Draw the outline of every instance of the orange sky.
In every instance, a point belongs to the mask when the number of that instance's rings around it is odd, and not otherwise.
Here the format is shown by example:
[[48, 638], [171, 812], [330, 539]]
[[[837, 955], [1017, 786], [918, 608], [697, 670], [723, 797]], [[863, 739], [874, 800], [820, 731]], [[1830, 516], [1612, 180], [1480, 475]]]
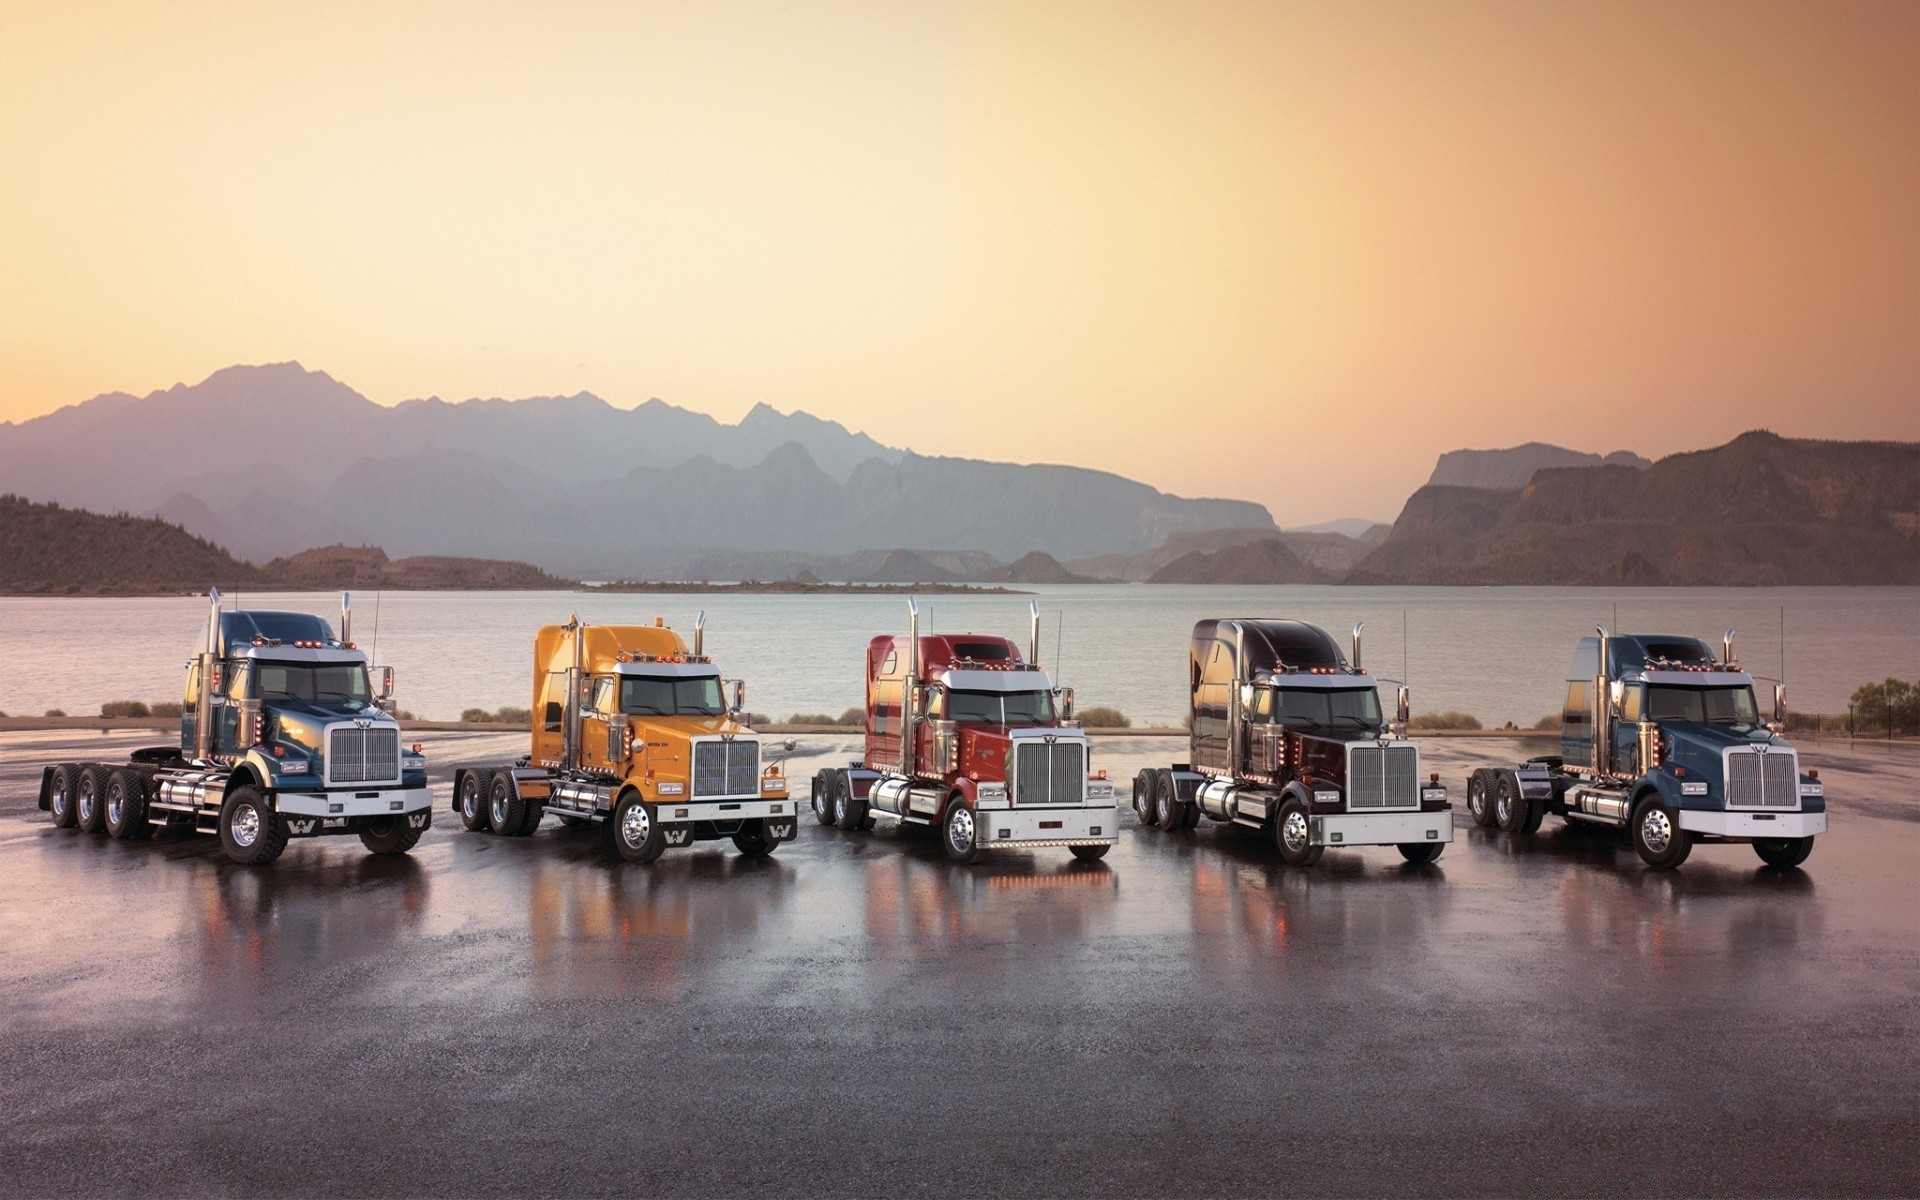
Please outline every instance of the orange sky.
[[21, 419], [105, 390], [151, 391], [234, 363], [300, 359], [381, 400], [594, 391], [621, 405], [657, 397], [734, 420], [756, 401], [808, 410], [924, 452], [1100, 465], [1178, 492], [1255, 498], [1289, 525], [1349, 514], [1390, 518], [1442, 449], [1538, 440], [1659, 455], [1762, 425], [1800, 436], [1920, 438], [1920, 5], [1600, 4], [908, 4], [10, 4], [0, 14], [0, 418]]

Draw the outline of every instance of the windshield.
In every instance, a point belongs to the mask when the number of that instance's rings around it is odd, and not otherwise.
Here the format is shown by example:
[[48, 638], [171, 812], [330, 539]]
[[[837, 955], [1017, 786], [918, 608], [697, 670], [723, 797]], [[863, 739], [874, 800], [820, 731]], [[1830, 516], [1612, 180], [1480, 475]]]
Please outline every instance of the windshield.
[[1751, 686], [1700, 688], [1655, 685], [1647, 688], [1646, 717], [1653, 722], [1668, 721], [1751, 727], [1758, 726], [1758, 709]]
[[1291, 729], [1379, 731], [1383, 725], [1377, 697], [1374, 689], [1319, 690], [1281, 688], [1276, 691], [1277, 708], [1272, 721]]
[[262, 701], [296, 701], [338, 705], [353, 709], [369, 706], [372, 700], [365, 664], [355, 663], [315, 665], [256, 662], [253, 666], [256, 683], [253, 692]]
[[1005, 693], [954, 690], [947, 693], [946, 718], [957, 723], [990, 723], [1012, 725], [1044, 725], [1054, 723], [1054, 713], [1051, 693], [1041, 690]]
[[725, 711], [719, 677], [715, 676], [677, 677], [622, 676], [620, 697], [621, 711], [633, 715], [679, 715], [720, 716]]

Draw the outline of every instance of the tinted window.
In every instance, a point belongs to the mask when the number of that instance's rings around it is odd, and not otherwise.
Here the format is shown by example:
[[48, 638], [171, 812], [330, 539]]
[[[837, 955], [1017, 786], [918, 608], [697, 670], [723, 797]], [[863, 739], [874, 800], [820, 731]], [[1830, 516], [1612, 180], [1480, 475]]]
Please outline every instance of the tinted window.
[[1275, 694], [1278, 705], [1276, 721], [1290, 728], [1305, 729], [1379, 731], [1383, 726], [1377, 695], [1373, 689], [1313, 690], [1282, 689]]
[[1758, 709], [1751, 687], [1690, 688], [1667, 686], [1651, 686], [1647, 690], [1646, 707], [1649, 719], [1656, 721], [1672, 721], [1745, 726], [1758, 725]]
[[674, 678], [670, 677], [624, 676], [621, 680], [621, 711], [634, 715], [691, 715], [718, 716], [725, 711], [719, 679], [715, 676]]
[[958, 723], [1049, 724], [1054, 720], [1051, 693], [1041, 690], [1007, 693], [992, 693], [954, 690], [948, 693], [947, 702], [948, 719]]
[[[364, 664], [309, 665], [256, 662], [253, 666], [254, 694], [264, 700], [291, 700], [356, 707], [370, 702], [370, 689]], [[235, 678], [245, 678], [243, 671]]]
[[1592, 684], [1582, 681], [1577, 681], [1569, 684], [1563, 716], [1564, 721], [1575, 723], [1589, 721], [1591, 711], [1589, 699]]
[[1006, 661], [1011, 657], [1009, 649], [1004, 643], [988, 642], [956, 642], [953, 647], [957, 656], [978, 661]]

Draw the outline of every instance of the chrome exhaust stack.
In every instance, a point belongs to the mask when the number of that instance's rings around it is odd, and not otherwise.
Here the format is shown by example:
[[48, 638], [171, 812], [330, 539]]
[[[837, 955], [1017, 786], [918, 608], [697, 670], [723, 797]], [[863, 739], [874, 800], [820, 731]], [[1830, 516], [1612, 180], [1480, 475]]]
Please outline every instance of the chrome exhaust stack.
[[341, 617], [339, 641], [343, 646], [351, 645], [351, 593], [343, 591], [341, 601]]
[[1363, 673], [1362, 644], [1362, 632], [1364, 628], [1364, 622], [1356, 622], [1353, 627], [1351, 637], [1351, 669], [1356, 673]]
[[1040, 612], [1037, 601], [1030, 601], [1030, 633], [1028, 657], [1029, 663], [1037, 668], [1040, 664]]
[[218, 654], [219, 627], [222, 609], [222, 599], [217, 587], [209, 587], [210, 607], [206, 643], [200, 662], [198, 695], [195, 706], [195, 738], [194, 755], [197, 760], [206, 761], [211, 755], [213, 670]]
[[1596, 626], [1599, 637], [1598, 671], [1593, 681], [1592, 716], [1592, 768], [1595, 774], [1602, 777], [1612, 775], [1611, 749], [1612, 739], [1611, 716], [1610, 643], [1611, 635], [1606, 628]]
[[908, 645], [903, 688], [900, 759], [902, 776], [910, 780], [914, 777], [915, 757], [914, 749], [915, 729], [914, 699], [917, 688], [919, 665], [918, 647], [919, 609], [916, 601], [910, 595], [907, 600], [909, 611]]
[[1722, 655], [1721, 664], [1724, 670], [1734, 670], [1733, 646], [1736, 630], [1730, 628], [1724, 632], [1722, 642]]
[[692, 652], [695, 658], [699, 658], [703, 656], [705, 613], [703, 609], [697, 614], [694, 626], [694, 635]]

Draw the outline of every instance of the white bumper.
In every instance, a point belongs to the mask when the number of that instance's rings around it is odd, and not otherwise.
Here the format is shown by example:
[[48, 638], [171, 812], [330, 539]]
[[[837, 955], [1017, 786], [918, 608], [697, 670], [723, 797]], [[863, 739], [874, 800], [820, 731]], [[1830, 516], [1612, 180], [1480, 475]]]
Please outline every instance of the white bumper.
[[1117, 844], [1118, 808], [1110, 806], [1088, 808], [976, 809], [979, 843], [984, 850], [998, 846], [1036, 847], [1103, 844]]
[[1823, 812], [1813, 813], [1786, 812], [1773, 813], [1679, 810], [1678, 815], [1680, 828], [1692, 832], [1721, 837], [1751, 839], [1801, 838], [1826, 833], [1828, 816]]
[[779, 818], [792, 818], [798, 810], [795, 802], [785, 796], [768, 798], [690, 802], [681, 803], [673, 799], [655, 800], [657, 819], [663, 824], [700, 821], [731, 821], [772, 817]]
[[276, 809], [282, 814], [296, 816], [375, 816], [409, 812], [431, 808], [431, 790], [424, 788], [363, 789], [352, 791], [339, 790], [328, 792], [276, 791], [275, 796]]
[[1453, 835], [1452, 812], [1448, 810], [1435, 812], [1406, 812], [1326, 815], [1311, 817], [1311, 844], [1332, 846], [1385, 845], [1426, 842], [1449, 843]]

